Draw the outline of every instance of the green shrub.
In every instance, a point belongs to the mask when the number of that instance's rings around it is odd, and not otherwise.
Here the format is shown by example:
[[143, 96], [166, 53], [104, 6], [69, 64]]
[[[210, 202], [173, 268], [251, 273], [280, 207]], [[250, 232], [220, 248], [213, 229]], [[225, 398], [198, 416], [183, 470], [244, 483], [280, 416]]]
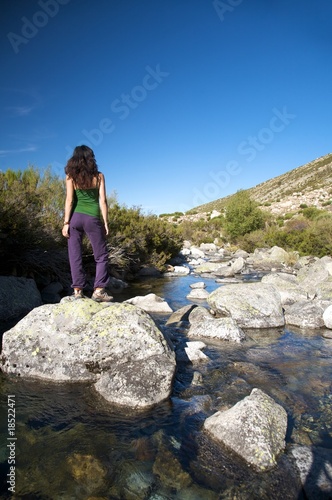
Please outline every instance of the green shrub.
[[138, 207], [129, 208], [116, 204], [109, 209], [109, 220], [110, 232], [108, 240], [110, 245], [115, 248], [120, 247], [128, 257], [132, 271], [137, 271], [141, 265], [146, 263], [153, 265], [162, 270], [169, 259], [178, 253], [182, 245], [182, 241], [173, 225], [159, 218], [155, 215], [143, 215]]
[[250, 199], [249, 194], [245, 191], [238, 191], [231, 199], [226, 206], [225, 221], [225, 229], [232, 242], [239, 237], [256, 230], [264, 228], [266, 217], [262, 210], [258, 209], [258, 203]]
[[311, 220], [315, 219], [322, 215], [325, 215], [326, 212], [315, 207], [311, 206], [311, 207], [304, 208], [302, 212], [303, 216]]

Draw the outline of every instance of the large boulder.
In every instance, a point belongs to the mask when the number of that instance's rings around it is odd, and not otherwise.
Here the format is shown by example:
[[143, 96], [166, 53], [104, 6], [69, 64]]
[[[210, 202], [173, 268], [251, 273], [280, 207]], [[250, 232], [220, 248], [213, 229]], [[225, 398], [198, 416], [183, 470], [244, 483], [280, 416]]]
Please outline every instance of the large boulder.
[[287, 427], [287, 414], [285, 410], [270, 397], [262, 391], [258, 389], [253, 389], [250, 395], [240, 401], [231, 408], [225, 411], [219, 411], [214, 414], [205, 420], [203, 428], [218, 442], [222, 443], [243, 458], [250, 464], [260, 471], [267, 470], [275, 466], [277, 457], [285, 449], [285, 439]]
[[306, 290], [309, 295], [316, 295], [317, 291], [317, 286], [325, 282], [332, 282], [332, 259], [324, 257], [311, 263], [307, 266], [305, 266], [299, 269], [297, 276], [298, 281], [302, 288]]
[[306, 300], [308, 301], [300, 301], [290, 305], [285, 306], [285, 312], [284, 312], [286, 324], [291, 325], [297, 326], [303, 328], [320, 328], [324, 327], [324, 317], [323, 319], [324, 312], [327, 307], [326, 302], [317, 300], [311, 300], [313, 301]]
[[323, 318], [324, 324], [326, 328], [332, 329], [332, 305], [329, 305], [325, 310], [323, 314]]
[[12, 320], [23, 316], [42, 304], [42, 298], [34, 280], [22, 277], [6, 276], [0, 276], [0, 321], [3, 322]]
[[256, 282], [256, 283], [231, 284], [222, 286], [212, 292], [207, 299], [208, 304], [218, 315], [225, 316], [231, 316], [241, 328], [260, 328], [279, 327], [284, 325], [284, 317], [281, 302], [280, 294], [274, 286], [269, 284]]
[[58, 305], [45, 305], [33, 310], [13, 328], [4, 333], [1, 363], [4, 372], [21, 376], [56, 381], [91, 381], [104, 398], [113, 403], [134, 408], [142, 408], [151, 406], [165, 399], [170, 395], [175, 368], [175, 355], [153, 320], [143, 309], [127, 303], [100, 304], [88, 299], [74, 301], [63, 299]]
[[266, 283], [272, 284], [278, 291], [280, 295], [282, 305], [286, 305], [292, 304], [301, 300], [307, 300], [307, 293], [299, 284], [296, 276], [292, 274], [279, 272], [281, 273], [270, 273], [262, 277], [261, 282]]
[[247, 260], [247, 263], [252, 265], [255, 267], [259, 267], [267, 269], [271, 269], [274, 267], [283, 268], [290, 258], [289, 254], [283, 249], [277, 246], [270, 248], [256, 248], [254, 252], [251, 254]]

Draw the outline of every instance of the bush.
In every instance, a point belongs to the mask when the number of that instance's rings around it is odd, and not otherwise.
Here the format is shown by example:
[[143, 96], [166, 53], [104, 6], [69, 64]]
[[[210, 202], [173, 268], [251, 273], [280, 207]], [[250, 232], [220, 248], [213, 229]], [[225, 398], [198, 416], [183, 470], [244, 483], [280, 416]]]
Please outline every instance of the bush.
[[31, 166], [24, 171], [13, 171], [9, 169], [5, 172], [0, 172], [0, 226], [1, 248], [0, 253], [3, 266], [0, 268], [1, 272], [9, 272], [11, 267], [20, 263], [23, 253], [36, 247], [46, 250], [64, 246], [63, 238], [61, 234], [65, 188], [64, 182], [57, 177], [52, 176], [48, 169], [43, 173]]
[[266, 215], [258, 208], [258, 204], [254, 201], [250, 199], [249, 194], [245, 191], [238, 191], [231, 199], [226, 206], [225, 223], [225, 227], [227, 234], [231, 240], [235, 240], [239, 237], [256, 230], [264, 228]]
[[173, 225], [162, 220], [155, 215], [150, 215], [146, 216], [142, 214], [140, 208], [134, 207], [132, 208], [122, 207], [116, 204], [109, 209], [109, 218], [110, 234], [108, 240], [111, 247], [116, 248], [122, 248], [124, 252], [128, 257], [128, 262], [132, 271], [137, 271], [141, 265], [146, 263], [154, 266], [163, 271], [166, 262], [178, 253], [182, 245], [182, 241]]
[[321, 216], [326, 214], [326, 212], [317, 208], [318, 207], [307, 207], [302, 210], [302, 215], [308, 219], [313, 220]]
[[[49, 169], [43, 172], [31, 166], [22, 172], [9, 169], [5, 172], [0, 172], [0, 261], [0, 273], [5, 274], [17, 270], [18, 274], [40, 273], [40, 266], [36, 263], [43, 251], [59, 251], [66, 250], [67, 242], [61, 233], [63, 219], [65, 198], [65, 181], [51, 174]], [[173, 226], [153, 215], [144, 216], [138, 208], [120, 207], [116, 202], [116, 194], [109, 198], [110, 235], [108, 241], [110, 253], [110, 262], [117, 266], [124, 266], [134, 271], [138, 270], [142, 264], [150, 264], [162, 269], [169, 258], [177, 254], [182, 245], [182, 240]], [[87, 239], [84, 239], [84, 258], [89, 261], [92, 257], [91, 247]]]

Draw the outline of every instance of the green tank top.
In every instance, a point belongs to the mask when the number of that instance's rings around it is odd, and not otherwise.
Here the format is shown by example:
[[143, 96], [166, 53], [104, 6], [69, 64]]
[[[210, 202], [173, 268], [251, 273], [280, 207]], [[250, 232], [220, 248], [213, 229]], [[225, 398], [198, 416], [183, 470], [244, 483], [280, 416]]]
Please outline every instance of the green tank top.
[[99, 203], [99, 188], [91, 188], [89, 189], [75, 189], [75, 195], [74, 212], [88, 215], [100, 218], [101, 213]]

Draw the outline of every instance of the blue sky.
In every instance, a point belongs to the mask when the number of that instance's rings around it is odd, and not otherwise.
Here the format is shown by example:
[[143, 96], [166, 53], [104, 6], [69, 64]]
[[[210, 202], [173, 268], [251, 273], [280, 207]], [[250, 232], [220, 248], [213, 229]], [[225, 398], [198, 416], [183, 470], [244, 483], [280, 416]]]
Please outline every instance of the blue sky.
[[332, 1], [326, 0], [2, 0], [0, 8], [1, 44], [0, 121], [0, 169], [24, 169], [30, 164], [43, 169], [49, 166], [61, 177], [67, 160], [75, 145], [88, 144], [94, 149], [99, 168], [105, 174], [108, 194], [116, 190], [119, 203], [129, 206], [140, 206], [144, 212], [157, 214], [188, 210], [193, 207], [253, 186], [331, 152], [332, 24]]

